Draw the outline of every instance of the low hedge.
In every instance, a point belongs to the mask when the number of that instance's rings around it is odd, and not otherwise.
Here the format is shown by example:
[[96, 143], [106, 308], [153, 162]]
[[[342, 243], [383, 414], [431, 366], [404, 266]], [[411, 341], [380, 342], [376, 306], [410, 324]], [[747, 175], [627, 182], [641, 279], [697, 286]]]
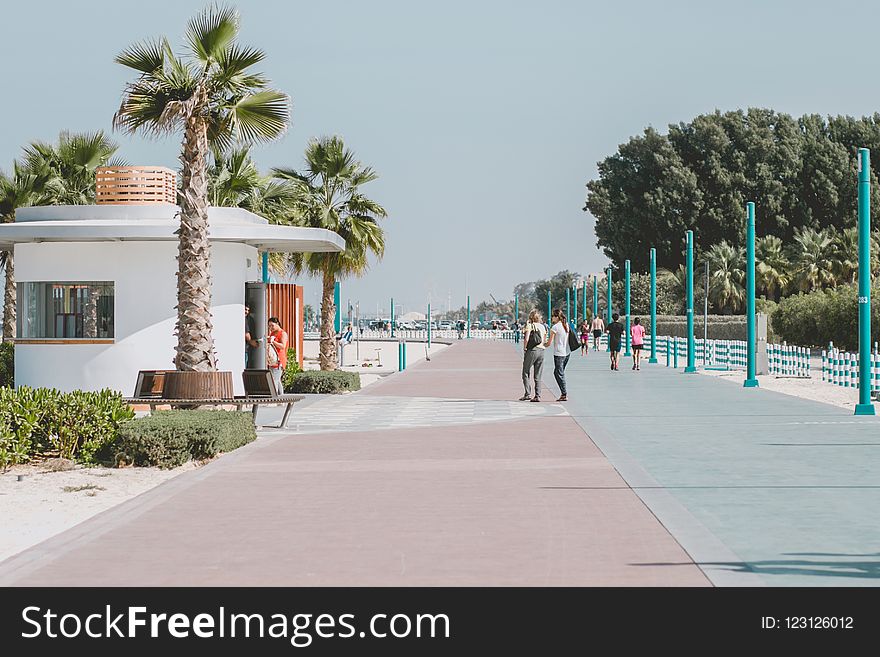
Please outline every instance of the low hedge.
[[[830, 289], [792, 295], [780, 301], [773, 317], [774, 330], [787, 342], [798, 345], [824, 347], [833, 342], [835, 347], [850, 350], [857, 350], [859, 338], [858, 303], [858, 291], [855, 285], [849, 284]], [[871, 319], [871, 343], [880, 340], [880, 305], [876, 301], [880, 292], [880, 288], [874, 287], [871, 291], [872, 298]]]
[[36, 455], [56, 456], [88, 464], [96, 462], [97, 454], [116, 439], [118, 427], [121, 423], [134, 417], [134, 412], [123, 402], [121, 393], [108, 390], [93, 392], [76, 391], [64, 393], [54, 389], [21, 387], [17, 389], [0, 387], [0, 466], [5, 467], [26, 461]]
[[289, 391], [292, 385], [294, 377], [300, 372], [299, 365], [296, 352], [293, 348], [289, 348], [287, 355], [287, 364], [282, 374], [282, 386], [285, 392]]
[[336, 370], [332, 371], [309, 370], [297, 373], [294, 377], [288, 392], [304, 394], [309, 393], [337, 394], [346, 391], [355, 391], [360, 389], [360, 378], [357, 373]]
[[175, 467], [188, 461], [211, 458], [222, 452], [229, 452], [254, 440], [256, 433], [250, 413], [218, 410], [173, 410], [169, 411], [158, 411], [148, 416], [128, 421], [120, 426], [117, 440], [112, 446], [112, 456], [116, 463], [143, 466]]

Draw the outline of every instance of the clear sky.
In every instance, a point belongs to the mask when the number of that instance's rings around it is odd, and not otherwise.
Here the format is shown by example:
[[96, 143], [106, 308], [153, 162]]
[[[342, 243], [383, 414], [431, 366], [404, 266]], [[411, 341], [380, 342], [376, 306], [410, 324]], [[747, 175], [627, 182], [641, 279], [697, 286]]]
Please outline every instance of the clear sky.
[[[880, 17], [880, 6], [870, 2], [741, 1], [461, 1], [425, 2], [376, 0], [324, 2], [241, 0], [242, 42], [263, 48], [269, 57], [260, 67], [293, 101], [293, 124], [283, 141], [253, 150], [259, 166], [300, 166], [304, 146], [311, 136], [337, 134], [382, 177], [363, 189], [388, 208], [386, 257], [362, 279], [343, 282], [343, 299], [360, 300], [363, 315], [387, 308], [390, 295], [407, 310], [423, 310], [430, 294], [435, 308], [463, 306], [466, 286], [474, 300], [511, 298], [515, 283], [546, 277], [564, 268], [584, 273], [600, 270], [606, 261], [595, 245], [592, 220], [583, 210], [586, 181], [596, 175], [596, 163], [650, 124], [660, 129], [704, 112], [761, 106], [795, 114], [870, 114], [880, 109], [880, 87], [873, 78], [871, 30]], [[108, 130], [129, 73], [112, 60], [121, 49], [142, 38], [166, 35], [179, 46], [187, 20], [207, 4], [188, 0], [23, 2], [3, 2], [0, 54], [5, 65], [0, 116], [0, 167], [7, 169], [23, 144], [34, 139], [54, 140], [60, 130]], [[123, 158], [132, 163], [177, 166], [178, 138], [154, 141], [117, 135]], [[306, 303], [315, 303], [318, 284], [306, 281]]]

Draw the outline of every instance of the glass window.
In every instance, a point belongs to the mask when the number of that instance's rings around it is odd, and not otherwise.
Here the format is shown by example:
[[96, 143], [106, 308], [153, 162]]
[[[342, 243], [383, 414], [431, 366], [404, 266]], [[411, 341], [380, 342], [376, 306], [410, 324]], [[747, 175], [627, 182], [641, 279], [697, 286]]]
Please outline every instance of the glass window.
[[19, 338], [52, 339], [114, 339], [114, 282], [19, 282], [17, 286], [17, 325]]

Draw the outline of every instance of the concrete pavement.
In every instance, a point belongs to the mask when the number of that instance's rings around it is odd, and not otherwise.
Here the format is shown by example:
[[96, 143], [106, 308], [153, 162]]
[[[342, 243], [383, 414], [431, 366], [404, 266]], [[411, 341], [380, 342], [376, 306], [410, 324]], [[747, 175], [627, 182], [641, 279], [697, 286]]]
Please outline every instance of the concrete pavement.
[[561, 404], [512, 403], [521, 393], [518, 352], [506, 343], [472, 341], [457, 344], [434, 357], [352, 395], [318, 400], [305, 410], [360, 414], [357, 422], [340, 422], [336, 431], [315, 421], [294, 432], [265, 432], [258, 441], [187, 473], [0, 564], [0, 584], [49, 586], [360, 585], [627, 585], [704, 586], [710, 583], [675, 539], [629, 487]]

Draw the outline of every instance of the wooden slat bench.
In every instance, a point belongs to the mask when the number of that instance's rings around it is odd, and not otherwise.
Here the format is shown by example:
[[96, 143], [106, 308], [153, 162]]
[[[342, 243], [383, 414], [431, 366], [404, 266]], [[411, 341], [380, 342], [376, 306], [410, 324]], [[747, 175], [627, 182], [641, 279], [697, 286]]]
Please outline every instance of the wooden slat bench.
[[273, 405], [285, 405], [282, 421], [276, 428], [285, 428], [292, 408], [295, 403], [304, 399], [304, 395], [286, 394], [275, 394], [274, 383], [268, 370], [244, 370], [243, 375], [245, 395], [239, 396], [199, 399], [165, 398], [161, 396], [164, 371], [139, 371], [135, 396], [123, 399], [127, 404], [148, 405], [151, 411], [155, 411], [159, 406], [182, 407], [205, 406], [235, 406], [239, 412], [246, 406], [250, 406], [255, 425], [258, 406]]

